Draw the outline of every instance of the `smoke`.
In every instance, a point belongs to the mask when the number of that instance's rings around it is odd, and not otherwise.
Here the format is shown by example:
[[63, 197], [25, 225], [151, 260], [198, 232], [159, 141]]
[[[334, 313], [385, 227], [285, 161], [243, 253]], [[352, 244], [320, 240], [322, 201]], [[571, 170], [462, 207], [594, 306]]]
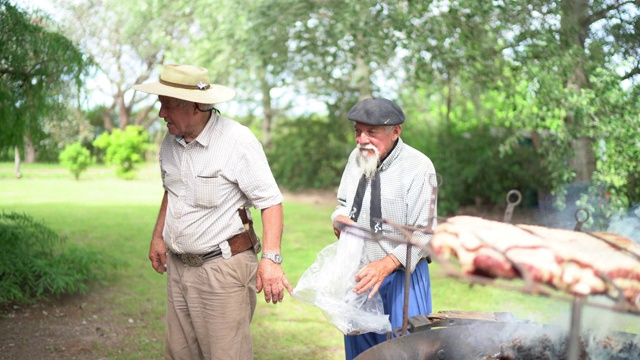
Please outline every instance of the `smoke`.
[[616, 234], [632, 239], [636, 242], [640, 243], [640, 206], [636, 206], [635, 208], [631, 210], [626, 214], [613, 216], [607, 231], [608, 232]]

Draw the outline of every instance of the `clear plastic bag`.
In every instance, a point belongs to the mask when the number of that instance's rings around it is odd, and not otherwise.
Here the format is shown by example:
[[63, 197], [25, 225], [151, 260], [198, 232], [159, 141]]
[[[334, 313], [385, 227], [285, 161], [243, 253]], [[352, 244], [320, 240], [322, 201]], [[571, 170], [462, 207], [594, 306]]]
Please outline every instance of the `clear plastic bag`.
[[355, 277], [360, 267], [364, 265], [361, 260], [364, 247], [364, 242], [363, 238], [350, 229], [344, 229], [338, 241], [327, 246], [318, 253], [316, 260], [303, 274], [293, 292], [293, 297], [303, 302], [319, 307], [329, 322], [345, 334], [352, 335], [370, 332], [383, 333], [391, 331], [391, 326], [388, 316], [384, 314], [382, 299], [378, 293], [369, 300], [369, 292], [359, 295], [352, 290], [356, 284]]

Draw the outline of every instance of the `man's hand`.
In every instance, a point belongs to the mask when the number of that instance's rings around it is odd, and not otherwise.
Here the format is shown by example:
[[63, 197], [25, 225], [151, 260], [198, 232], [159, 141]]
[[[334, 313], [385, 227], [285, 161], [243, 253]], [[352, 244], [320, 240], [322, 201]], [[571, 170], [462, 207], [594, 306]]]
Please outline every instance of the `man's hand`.
[[339, 238], [341, 232], [344, 227], [350, 225], [354, 225], [356, 224], [353, 220], [346, 216], [342, 215], [339, 215], [334, 218], [333, 225], [333, 227], [334, 233], [337, 238]]
[[162, 238], [153, 237], [150, 245], [149, 258], [155, 271], [162, 275], [166, 270], [166, 245]]
[[371, 298], [378, 292], [379, 288], [386, 277], [394, 271], [400, 264], [398, 260], [392, 255], [389, 255], [381, 259], [370, 263], [363, 267], [356, 275], [355, 279], [358, 284], [353, 289], [359, 294], [364, 293], [370, 289], [373, 288], [368, 297]]
[[283, 301], [284, 297], [284, 288], [286, 288], [290, 295], [293, 290], [287, 279], [283, 270], [280, 264], [276, 264], [268, 259], [262, 259], [258, 266], [256, 288], [259, 294], [263, 289], [266, 303], [272, 302], [276, 304]]

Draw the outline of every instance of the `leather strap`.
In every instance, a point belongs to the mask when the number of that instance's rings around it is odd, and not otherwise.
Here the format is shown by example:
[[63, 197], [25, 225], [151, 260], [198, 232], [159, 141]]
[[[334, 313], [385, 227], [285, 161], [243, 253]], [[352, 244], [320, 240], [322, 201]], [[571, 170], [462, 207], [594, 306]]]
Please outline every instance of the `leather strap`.
[[236, 255], [249, 249], [253, 246], [251, 240], [247, 231], [234, 235], [234, 236], [227, 240], [231, 251], [232, 256]]
[[[232, 257], [233, 256], [253, 248], [253, 245], [248, 230], [235, 235], [227, 240]], [[218, 257], [222, 255], [222, 250], [218, 247], [217, 249], [208, 253], [200, 255], [196, 254], [175, 254], [184, 264], [196, 267], [201, 266], [206, 261]]]

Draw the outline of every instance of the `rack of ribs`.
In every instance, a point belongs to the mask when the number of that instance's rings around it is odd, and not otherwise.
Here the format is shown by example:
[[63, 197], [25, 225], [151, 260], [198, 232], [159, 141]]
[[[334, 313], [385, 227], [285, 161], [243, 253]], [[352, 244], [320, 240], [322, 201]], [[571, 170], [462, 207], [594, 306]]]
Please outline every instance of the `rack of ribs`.
[[529, 225], [515, 225], [469, 216], [457, 216], [448, 219], [437, 226], [430, 244], [435, 254], [444, 259], [456, 257], [461, 266], [462, 273], [466, 275], [478, 275], [494, 278], [512, 279], [517, 277], [545, 284], [573, 295], [589, 295], [604, 294], [616, 299], [623, 299], [633, 306], [640, 307], [640, 246], [632, 241], [614, 234], [604, 233], [589, 233]]

